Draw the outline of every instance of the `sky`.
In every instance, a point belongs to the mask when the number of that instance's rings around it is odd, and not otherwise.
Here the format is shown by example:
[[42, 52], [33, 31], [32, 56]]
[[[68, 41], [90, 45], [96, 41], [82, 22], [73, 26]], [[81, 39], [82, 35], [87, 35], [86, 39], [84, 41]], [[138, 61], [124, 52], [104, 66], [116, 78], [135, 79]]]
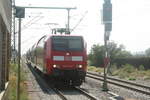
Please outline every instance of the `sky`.
[[[113, 7], [112, 31], [110, 37], [110, 41], [115, 41], [118, 45], [122, 43], [125, 47], [125, 49], [133, 53], [138, 52], [144, 51], [149, 48], [150, 48], [150, 38], [149, 40], [150, 34], [150, 19], [149, 21], [150, 15], [150, 0], [111, 0]], [[16, 0], [16, 5], [19, 6], [39, 6], [60, 7], [74, 7], [78, 8], [70, 11], [70, 28], [74, 28], [78, 23], [80, 24], [75, 28], [75, 29], [72, 33], [72, 34], [85, 36], [84, 37], [87, 43], [88, 48], [88, 52], [89, 52], [92, 45], [95, 44], [99, 43], [101, 45], [105, 44], [104, 43], [104, 26], [102, 23], [102, 11], [101, 13], [103, 2], [104, 4], [104, 0]], [[51, 28], [64, 27], [67, 23], [67, 11], [65, 10], [57, 10], [51, 9], [47, 10], [41, 9], [26, 9], [26, 15], [24, 19], [22, 19], [22, 53], [25, 53], [33, 44], [37, 42], [39, 38], [46, 34], [51, 34]], [[82, 21], [79, 23], [79, 22], [82, 18]], [[56, 24], [51, 24], [54, 23]]]

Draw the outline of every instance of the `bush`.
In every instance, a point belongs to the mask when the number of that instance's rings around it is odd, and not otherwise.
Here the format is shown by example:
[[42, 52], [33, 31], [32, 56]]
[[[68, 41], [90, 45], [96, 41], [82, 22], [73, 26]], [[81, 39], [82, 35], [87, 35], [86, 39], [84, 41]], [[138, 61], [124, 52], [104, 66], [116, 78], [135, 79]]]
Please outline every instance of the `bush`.
[[128, 80], [132, 80], [132, 81], [137, 79], [134, 77], [129, 77]]
[[89, 66], [87, 67], [88, 71], [101, 72], [103, 72], [103, 68], [98, 68], [94, 66]]
[[112, 73], [116, 71], [117, 69], [118, 71], [116, 64], [114, 64], [110, 66], [111, 67], [107, 69], [109, 70], [107, 71], [109, 75], [114, 75]]
[[[10, 69], [10, 78], [9, 76], [10, 83], [8, 92], [8, 96], [7, 100], [16, 100], [16, 93], [17, 83], [16, 85], [17, 77], [17, 65], [15, 64], [11, 64]], [[26, 84], [24, 84], [25, 80], [25, 73], [23, 72], [21, 72], [21, 79], [20, 88], [20, 92], [21, 96], [20, 94], [20, 100], [27, 100], [28, 97]]]
[[[123, 65], [119, 68], [117, 68], [116, 64], [114, 64], [110, 67], [109, 71], [110, 70], [112, 76], [118, 76], [120, 78], [126, 79], [134, 81], [134, 80], [139, 79], [150, 80], [150, 70], [145, 70], [143, 66], [144, 65], [140, 65], [138, 69], [133, 66], [129, 64]], [[103, 68], [97, 68], [93, 66], [89, 66], [88, 69], [89, 71], [102, 72], [103, 72]]]
[[[130, 77], [130, 74], [136, 71], [134, 67], [131, 65], [127, 64], [125, 65], [124, 65], [120, 68], [112, 73], [112, 75], [116, 76], [116, 75], [120, 77], [121, 78], [125, 78]], [[117, 68], [116, 67], [116, 69], [117, 69]]]
[[128, 64], [124, 65], [123, 64], [121, 71], [122, 69], [122, 73], [123, 72], [131, 73], [135, 71], [135, 69], [132, 65]]
[[140, 71], [144, 71], [145, 69], [143, 65], [140, 65], [139, 68]]

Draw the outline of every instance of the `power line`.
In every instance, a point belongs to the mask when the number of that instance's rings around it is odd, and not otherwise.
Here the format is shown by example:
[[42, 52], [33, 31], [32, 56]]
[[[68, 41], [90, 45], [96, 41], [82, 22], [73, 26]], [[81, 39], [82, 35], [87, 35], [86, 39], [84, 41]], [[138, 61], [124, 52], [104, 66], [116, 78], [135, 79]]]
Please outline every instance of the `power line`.
[[[33, 36], [29, 38], [23, 41], [22, 40], [22, 44], [27, 43], [27, 41], [33, 39], [31, 38], [36, 38], [40, 36]], [[45, 35], [46, 34], [42, 34], [41, 36]]]
[[39, 13], [39, 14], [26, 23], [23, 27], [25, 27], [29, 25], [30, 23], [32, 25], [33, 20], [35, 22], [34, 20], [39, 17], [43, 17], [39, 15], [41, 15], [41, 13]]
[[[23, 26], [22, 30], [24, 30], [31, 26], [32, 24], [34, 24], [34, 22], [36, 22], [43, 18], [43, 16], [37, 16], [32, 19], [29, 22], [28, 21], [26, 25]], [[36, 19], [37, 17], [38, 19]], [[39, 17], [39, 18], [38, 17]], [[36, 19], [36, 20], [35, 19]]]
[[[41, 17], [39, 18], [33, 22], [31, 23], [30, 22], [30, 21], [26, 23], [28, 24], [24, 25], [24, 28], [23, 26], [22, 31], [28, 28], [33, 24], [34, 24], [35, 21], [36, 22], [43, 18], [43, 16], [39, 16]], [[31, 21], [35, 19], [36, 18], [38, 17], [36, 17], [31, 20]], [[26, 28], [26, 26], [27, 26], [27, 27]], [[17, 33], [17, 32], [16, 31], [16, 33]]]
[[88, 12], [87, 10], [84, 14], [75, 26], [72, 30], [71, 32], [73, 32], [77, 27], [83, 20]]

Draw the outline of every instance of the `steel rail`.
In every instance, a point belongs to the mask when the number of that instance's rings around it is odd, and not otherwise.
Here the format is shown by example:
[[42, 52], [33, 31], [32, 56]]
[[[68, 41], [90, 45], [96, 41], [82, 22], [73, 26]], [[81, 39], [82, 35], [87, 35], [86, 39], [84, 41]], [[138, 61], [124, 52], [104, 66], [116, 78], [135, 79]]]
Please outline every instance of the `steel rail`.
[[[142, 90], [132, 87], [126, 85], [120, 84], [116, 82], [113, 82], [109, 80], [107, 80], [108, 83], [122, 87], [127, 89], [131, 89], [131, 90], [135, 91], [148, 95], [150, 95], [150, 92]], [[88, 77], [98, 80], [103, 81], [105, 80], [100, 77], [87, 74], [87, 78]]]
[[[87, 97], [91, 99], [92, 100], [98, 100], [98, 98], [97, 98], [91, 94], [85, 91], [84, 90], [77, 87], [73, 87], [73, 88], [83, 94]], [[55, 93], [59, 94], [60, 97], [64, 100], [68, 100], [59, 89], [54, 86], [47, 86], [50, 87]], [[37, 74], [38, 78], [39, 80], [41, 76], [40, 77], [37, 73], [35, 73], [34, 69], [31, 67], [32, 69], [30, 70], [33, 70], [35, 74]], [[43, 78], [41, 82], [44, 82]], [[27, 62], [29, 62], [28, 60]], [[46, 83], [45, 82], [45, 84], [46, 84]]]
[[92, 100], [100, 100], [98, 98], [89, 93], [82, 89], [78, 87], [75, 87], [73, 88], [85, 95]]
[[53, 90], [54, 91], [58, 94], [59, 94], [60, 97], [64, 100], [68, 100], [59, 89], [52, 87], [51, 87]]
[[[116, 81], [125, 83], [136, 86], [143, 88], [149, 89], [150, 91], [150, 87], [145, 85], [139, 84], [132, 82], [127, 81], [120, 79], [114, 78], [107, 76], [107, 79], [114, 80]], [[103, 75], [98, 74], [90, 72], [86, 72], [89, 74], [94, 75], [99, 77], [103, 77]]]
[[[37, 73], [35, 72], [36, 70], [33, 69], [33, 67], [29, 67], [29, 68], [33, 74], [38, 80], [45, 90], [46, 89], [46, 91], [50, 93], [50, 88], [63, 100], [69, 100], [58, 89], [56, 89], [57, 88], [51, 87], [45, 81], [44, 79], [42, 79], [42, 77], [40, 75], [37, 74], [38, 72]], [[31, 65], [32, 66], [32, 65]], [[50, 88], [49, 87], [50, 87]]]
[[[73, 88], [86, 96], [92, 100], [98, 100], [98, 98], [97, 98], [91, 94], [85, 91], [84, 90], [77, 87], [75, 87]], [[46, 86], [46, 87], [50, 87], [53, 91], [59, 95], [62, 100], [68, 100], [59, 89], [54, 87], [55, 86]], [[33, 73], [36, 74], [36, 77], [39, 77], [37, 78], [41, 80], [41, 82], [47, 85], [45, 81], [44, 83], [44, 80], [40, 77], [42, 76], [40, 76], [35, 72], [33, 68], [31, 67], [33, 69], [30, 69], [34, 71]], [[45, 88], [47, 89], [49, 88]], [[40, 79], [40, 78], [41, 78], [42, 79]]]

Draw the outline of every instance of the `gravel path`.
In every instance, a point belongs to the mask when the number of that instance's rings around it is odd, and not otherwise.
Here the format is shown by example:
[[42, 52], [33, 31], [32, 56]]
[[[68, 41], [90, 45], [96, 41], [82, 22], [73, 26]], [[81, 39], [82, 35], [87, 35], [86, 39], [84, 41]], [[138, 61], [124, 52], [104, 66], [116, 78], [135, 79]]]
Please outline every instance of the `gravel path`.
[[108, 98], [113, 96], [111, 95], [106, 92], [102, 91], [102, 87], [101, 89], [102, 86], [100, 82], [93, 79], [87, 78], [86, 77], [86, 82], [81, 85], [80, 88], [86, 89], [85, 90], [98, 98], [100, 99], [98, 100], [111, 100]]
[[29, 69], [25, 64], [21, 64], [24, 66], [22, 67], [25, 72], [27, 76], [26, 75], [27, 81], [24, 83], [27, 84], [27, 88], [29, 99], [30, 100], [61, 100], [59, 96], [52, 90], [47, 91], [43, 90], [42, 89], [42, 88], [39, 83], [38, 84], [35, 78]]
[[[121, 96], [122, 97], [126, 99], [124, 100], [150, 100], [150, 96], [135, 92], [135, 91], [130, 90], [118, 87], [114, 85], [108, 84], [108, 87], [110, 91]], [[86, 84], [83, 84], [82, 87], [88, 89], [89, 91], [90, 92], [94, 95], [102, 99], [103, 100], [108, 100], [110, 99], [106, 98], [106, 96], [108, 97], [110, 96], [106, 93], [102, 93], [104, 92], [100, 90], [102, 90], [102, 86], [103, 82], [95, 80], [96, 79], [86, 78], [87, 82], [86, 80]], [[146, 85], [150, 84], [150, 83], [147, 83], [150, 81], [137, 80], [136, 83], [140, 83], [138, 84], [142, 83]], [[134, 82], [135, 82], [136, 81], [133, 81]]]

